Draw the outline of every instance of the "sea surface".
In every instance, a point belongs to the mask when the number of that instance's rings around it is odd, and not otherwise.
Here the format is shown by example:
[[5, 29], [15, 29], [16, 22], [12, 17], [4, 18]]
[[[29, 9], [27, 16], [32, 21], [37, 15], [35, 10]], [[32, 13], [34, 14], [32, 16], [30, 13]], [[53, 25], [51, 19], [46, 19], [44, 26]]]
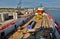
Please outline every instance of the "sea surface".
[[56, 21], [56, 22], [60, 24], [60, 9], [55, 9], [57, 10], [47, 10], [45, 11], [49, 12]]

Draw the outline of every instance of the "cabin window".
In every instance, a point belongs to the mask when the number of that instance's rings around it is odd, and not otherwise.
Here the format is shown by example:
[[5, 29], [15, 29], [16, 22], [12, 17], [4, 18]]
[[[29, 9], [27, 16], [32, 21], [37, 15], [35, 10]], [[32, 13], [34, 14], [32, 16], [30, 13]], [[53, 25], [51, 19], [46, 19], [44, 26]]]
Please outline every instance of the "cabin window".
[[4, 36], [6, 34], [3, 32], [2, 31], [1, 36]]
[[15, 27], [16, 28], [17, 28], [16, 24]]
[[1, 23], [0, 26], [2, 25]]

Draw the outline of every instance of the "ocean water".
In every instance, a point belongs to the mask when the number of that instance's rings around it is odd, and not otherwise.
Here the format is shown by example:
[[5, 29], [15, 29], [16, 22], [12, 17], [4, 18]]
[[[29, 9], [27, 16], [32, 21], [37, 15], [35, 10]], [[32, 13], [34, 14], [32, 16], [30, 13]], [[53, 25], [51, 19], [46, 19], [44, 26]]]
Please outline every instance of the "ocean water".
[[57, 10], [47, 10], [45, 11], [49, 12], [56, 21], [56, 22], [60, 24], [60, 9], [55, 9]]

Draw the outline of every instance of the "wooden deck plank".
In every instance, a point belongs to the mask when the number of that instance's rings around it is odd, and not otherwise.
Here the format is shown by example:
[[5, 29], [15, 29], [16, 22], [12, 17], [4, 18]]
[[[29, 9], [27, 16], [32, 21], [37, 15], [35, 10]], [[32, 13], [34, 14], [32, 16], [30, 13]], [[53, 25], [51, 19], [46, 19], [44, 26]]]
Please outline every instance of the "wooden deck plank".
[[[25, 34], [26, 32], [25, 37], [26, 36], [27, 37], [31, 35], [28, 33], [29, 34], [26, 33], [27, 30], [27, 28], [25, 28], [34, 18], [34, 17], [24, 25], [23, 26], [24, 29], [21, 31], [22, 30], [18, 31], [18, 30], [12, 35], [7, 39], [18, 39], [22, 38], [24, 32]], [[27, 36], [26, 35], [26, 34], [28, 34], [27, 35]], [[21, 34], [21, 32], [22, 32], [22, 33]]]
[[[24, 25], [23, 25], [22, 29], [23, 28], [25, 29], [21, 30], [24, 34], [25, 32], [24, 37], [26, 37], [26, 38], [30, 36], [30, 35], [31, 34], [26, 32], [28, 31], [26, 27], [32, 20], [35, 20], [37, 22], [33, 30], [37, 29], [38, 28], [44, 27], [46, 24], [47, 29], [49, 26], [52, 26], [48, 24], [49, 20], [47, 17], [39, 20], [36, 20], [35, 15], [33, 18]], [[19, 38], [23, 35], [20, 35], [21, 33], [17, 31], [10, 37], [8, 38], [10, 39], [14, 38], [13, 39]], [[46, 22], [45, 24], [43, 23]], [[51, 23], [50, 22], [50, 24], [51, 24]], [[17, 35], [17, 36], [16, 37], [16, 35]]]

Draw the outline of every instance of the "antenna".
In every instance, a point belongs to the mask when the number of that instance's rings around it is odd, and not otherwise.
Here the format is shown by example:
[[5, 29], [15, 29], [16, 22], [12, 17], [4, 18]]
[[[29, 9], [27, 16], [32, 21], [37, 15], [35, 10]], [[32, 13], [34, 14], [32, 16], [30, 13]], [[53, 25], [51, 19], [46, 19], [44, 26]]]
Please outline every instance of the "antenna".
[[40, 7], [43, 7], [42, 3], [40, 3]]

